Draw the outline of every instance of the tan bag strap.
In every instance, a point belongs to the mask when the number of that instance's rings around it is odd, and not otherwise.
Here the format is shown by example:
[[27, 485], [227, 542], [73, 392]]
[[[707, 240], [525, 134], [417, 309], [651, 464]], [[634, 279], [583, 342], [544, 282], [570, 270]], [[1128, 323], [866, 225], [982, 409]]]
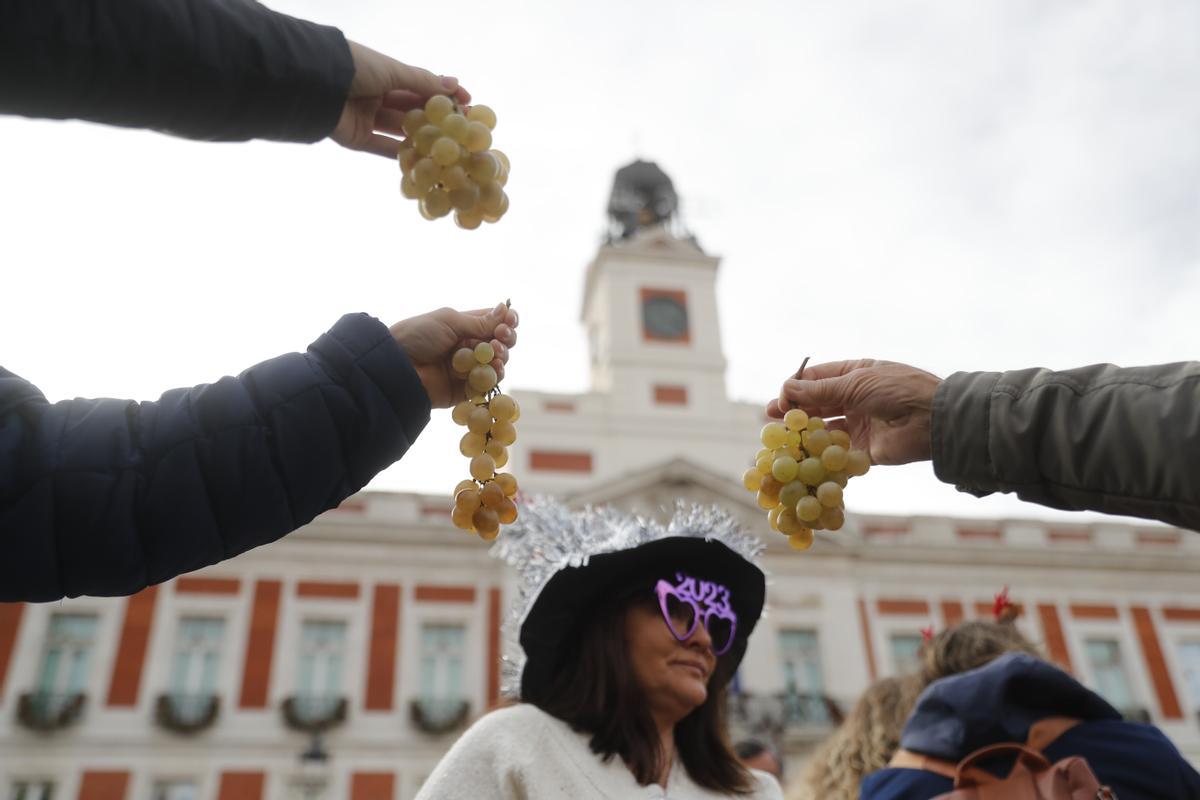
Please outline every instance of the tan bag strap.
[[[958, 768], [955, 763], [938, 759], [901, 748], [896, 751], [888, 765], [890, 767], [924, 770], [954, 780], [958, 774]], [[975, 768], [968, 768], [964, 773], [981, 782], [988, 780], [991, 776], [983, 770]]]
[[1041, 752], [1068, 730], [1080, 724], [1081, 719], [1066, 717], [1046, 717], [1030, 726], [1025, 745], [1031, 749]]
[[1023, 768], [1031, 773], [1049, 769], [1052, 765], [1041, 753], [1016, 743], [1002, 743], [983, 747], [971, 753], [959, 762], [954, 787], [955, 789], [968, 788], [982, 784], [997, 782], [1002, 779], [988, 773], [983, 780], [971, 772], [979, 772], [974, 766], [975, 762], [1000, 754], [1015, 754], [1018, 761], [1009, 777]]

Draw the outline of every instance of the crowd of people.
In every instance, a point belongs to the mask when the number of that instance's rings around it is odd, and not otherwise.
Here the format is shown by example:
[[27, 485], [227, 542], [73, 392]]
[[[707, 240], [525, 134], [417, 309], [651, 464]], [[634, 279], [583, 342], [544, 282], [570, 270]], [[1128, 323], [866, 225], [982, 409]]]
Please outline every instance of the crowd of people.
[[[81, 595], [125, 595], [277, 539], [342, 501], [403, 455], [436, 409], [462, 392], [447, 364], [456, 347], [490, 340], [500, 375], [516, 342], [517, 314], [503, 305], [467, 313], [445, 308], [387, 325], [363, 314], [347, 314], [303, 352], [282, 355], [210, 384], [168, 391], [157, 401], [82, 399], [51, 403], [29, 381], [0, 369], [0, 601], [47, 601]], [[765, 743], [729, 743], [723, 700], [764, 604], [765, 582], [754, 545], [717, 514], [687, 513], [665, 528], [600, 512], [582, 522], [551, 508], [519, 526], [500, 546], [528, 582], [520, 607], [517, 704], [484, 716], [461, 738], [427, 782], [421, 797], [780, 797], [781, 756]], [[313, 142], [328, 138], [352, 150], [394, 158], [402, 114], [436, 93], [471, 101], [456, 79], [413, 67], [345, 39], [340, 31], [273, 12], [257, 3], [213, 0], [16, 0], [0, 7], [0, 113], [147, 128], [196, 139]], [[1129, 368], [1101, 365], [1073, 370], [957, 373], [945, 379], [903, 364], [864, 359], [809, 367], [786, 380], [767, 413], [778, 418], [793, 406], [834, 421], [877, 465], [932, 460], [937, 477], [977, 496], [1000, 491], [1052, 507], [1133, 515], [1200, 530], [1200, 362]], [[1034, 779], [1049, 766], [1024, 752], [1000, 765], [958, 763], [989, 745], [1021, 745], [1051, 762], [1082, 757], [1095, 781], [1122, 798], [1200, 798], [1200, 778], [1157, 728], [1123, 721], [1116, 710], [1042, 657], [1009, 621], [960, 623], [927, 643], [921, 673], [872, 685], [798, 778], [795, 798], [923, 799], [1016, 773]]]

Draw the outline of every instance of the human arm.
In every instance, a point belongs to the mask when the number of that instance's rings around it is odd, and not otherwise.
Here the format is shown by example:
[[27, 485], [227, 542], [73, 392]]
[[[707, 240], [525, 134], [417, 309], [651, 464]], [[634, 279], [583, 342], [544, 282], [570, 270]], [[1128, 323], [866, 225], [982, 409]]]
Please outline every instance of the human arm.
[[793, 405], [823, 416], [846, 418], [831, 425], [849, 431], [855, 446], [866, 448], [874, 463], [899, 464], [932, 458], [937, 477], [979, 497], [994, 492], [1014, 492], [1024, 500], [1058, 508], [1140, 516], [1200, 529], [1200, 486], [1191, 477], [1200, 473], [1200, 417], [1200, 365], [1194, 362], [1133, 368], [1100, 365], [1061, 372], [1026, 370], [1004, 373], [957, 373], [944, 380], [908, 365], [866, 360], [817, 365], [784, 382], [779, 399], [771, 402], [767, 412], [776, 418]]
[[236, 0], [11, 0], [0, 5], [0, 113], [57, 119], [80, 119], [120, 126], [153, 129], [192, 139], [223, 141], [258, 139], [311, 143], [330, 136], [345, 147], [394, 156], [394, 141], [375, 132], [397, 132], [399, 114], [434, 93], [455, 93], [461, 103], [470, 99], [453, 78], [442, 78], [346, 40], [339, 30], [274, 12], [259, 3]]
[[[0, 601], [43, 601], [78, 595], [124, 595], [279, 538], [341, 502], [405, 453], [429, 419], [431, 401], [422, 381], [420, 361], [433, 358], [416, 339], [430, 324], [408, 325], [402, 338], [366, 314], [347, 315], [303, 352], [279, 356], [211, 384], [169, 391], [155, 402], [108, 399], [79, 399], [50, 404], [32, 384], [0, 368]], [[490, 330], [515, 343], [515, 331], [501, 329], [503, 314], [458, 314], [447, 309], [435, 313], [461, 330], [483, 334]], [[448, 342], [442, 357], [448, 359], [456, 342]]]

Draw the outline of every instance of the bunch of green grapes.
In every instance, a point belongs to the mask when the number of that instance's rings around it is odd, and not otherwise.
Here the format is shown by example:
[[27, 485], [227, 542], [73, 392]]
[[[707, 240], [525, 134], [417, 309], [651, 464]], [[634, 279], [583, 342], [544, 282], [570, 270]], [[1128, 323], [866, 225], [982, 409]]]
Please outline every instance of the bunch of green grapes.
[[401, 192], [405, 197], [418, 201], [420, 213], [429, 221], [443, 217], [454, 211], [456, 223], [462, 228], [474, 230], [483, 222], [494, 223], [504, 216], [510, 204], [503, 188], [507, 182], [510, 164], [507, 156], [499, 150], [490, 149], [497, 115], [484, 104], [461, 108], [449, 96], [437, 95], [429, 98], [423, 109], [412, 109], [404, 115], [402, 127], [406, 137], [402, 142], [398, 157], [402, 173]]
[[500, 392], [496, 372], [491, 363], [495, 355], [492, 344], [482, 341], [473, 348], [462, 347], [453, 354], [451, 368], [466, 381], [466, 398], [452, 409], [452, 420], [468, 429], [460, 441], [460, 452], [470, 459], [470, 479], [463, 480], [455, 487], [451, 517], [455, 527], [477, 534], [486, 541], [495, 540], [501, 524], [510, 524], [516, 520], [518, 513], [514, 498], [519, 487], [513, 474], [496, 472], [509, 460], [508, 447], [516, 441], [515, 423], [520, 417], [519, 405], [513, 398]]
[[796, 550], [806, 550], [813, 544], [814, 530], [840, 530], [845, 522], [843, 491], [850, 478], [866, 474], [871, 463], [865, 451], [851, 448], [850, 436], [844, 431], [827, 429], [823, 418], [808, 416], [801, 408], [787, 411], [782, 422], [768, 422], [761, 431], [762, 448], [757, 454], [754, 466], [743, 474], [745, 489], [756, 492], [759, 506], [767, 511], [771, 528], [789, 536], [789, 542]]

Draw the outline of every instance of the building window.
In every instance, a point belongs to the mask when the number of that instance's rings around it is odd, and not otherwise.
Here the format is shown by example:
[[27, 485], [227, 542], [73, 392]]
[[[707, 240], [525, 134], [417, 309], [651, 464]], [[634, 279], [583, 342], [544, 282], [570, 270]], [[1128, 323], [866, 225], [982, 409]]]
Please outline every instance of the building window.
[[1200, 714], [1200, 642], [1185, 642], [1180, 644], [1179, 651], [1183, 674], [1190, 698], [1193, 710]]
[[9, 796], [9, 800], [54, 800], [55, 796], [54, 785], [52, 781], [28, 781], [18, 780], [13, 783]]
[[76, 694], [83, 693], [87, 687], [90, 662], [94, 647], [97, 621], [95, 615], [55, 614], [51, 619], [37, 687], [38, 693], [47, 698], [60, 698], [64, 700]]
[[1095, 684], [1096, 691], [1116, 708], [1124, 713], [1130, 712], [1135, 705], [1128, 676], [1121, 655], [1118, 641], [1114, 639], [1088, 638], [1085, 643], [1085, 652]]
[[789, 721], [798, 724], [824, 723], [829, 721], [828, 708], [824, 696], [824, 686], [818, 638], [816, 632], [809, 630], [780, 630], [779, 635], [779, 644], [784, 683], [786, 689], [785, 714]]
[[421, 631], [420, 667], [419, 680], [420, 694], [419, 698], [423, 705], [436, 716], [455, 712], [464, 699], [465, 630], [463, 625], [424, 624]]
[[905, 675], [919, 671], [921, 666], [920, 651], [922, 644], [922, 637], [918, 634], [892, 634], [889, 641], [894, 675]]
[[641, 293], [641, 309], [643, 338], [648, 341], [689, 343], [690, 339], [686, 294], [682, 291], [674, 290], [642, 288]]
[[172, 695], [186, 702], [193, 697], [204, 701], [215, 694], [224, 632], [224, 620], [219, 618], [185, 617], [181, 619], [177, 637], [169, 688]]
[[168, 780], [155, 783], [152, 792], [152, 800], [197, 800], [198, 796], [197, 784], [191, 780]]
[[302, 778], [293, 780], [289, 784], [287, 794], [287, 800], [325, 800], [328, 796], [328, 782], [319, 778]]
[[344, 622], [322, 621], [305, 621], [302, 626], [297, 691], [297, 699], [305, 711], [319, 716], [329, 712], [340, 699], [342, 688], [342, 676], [345, 652], [346, 626]]

